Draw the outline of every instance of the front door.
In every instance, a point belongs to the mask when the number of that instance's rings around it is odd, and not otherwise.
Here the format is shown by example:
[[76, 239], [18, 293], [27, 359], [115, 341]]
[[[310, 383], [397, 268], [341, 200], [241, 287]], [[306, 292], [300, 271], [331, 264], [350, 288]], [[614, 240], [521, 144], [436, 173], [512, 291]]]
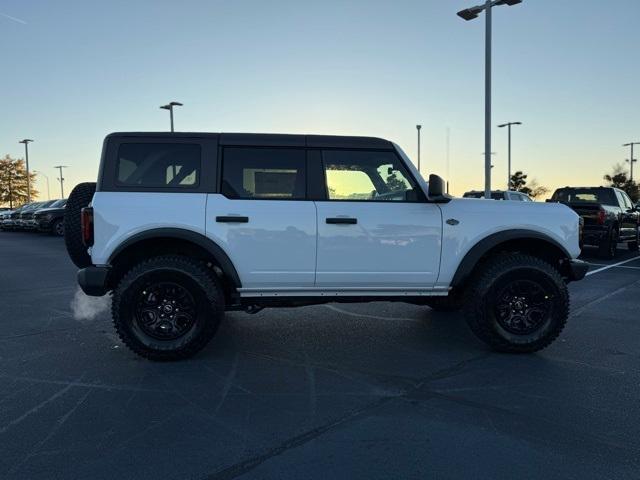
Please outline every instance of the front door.
[[316, 279], [316, 288], [342, 287], [359, 288], [384, 294], [409, 289], [428, 290], [434, 286], [439, 272], [442, 229], [441, 211], [436, 204], [426, 203], [423, 195], [394, 151], [327, 150], [322, 152], [323, 168], [326, 180], [327, 196], [326, 201], [316, 201], [318, 224], [318, 245]]

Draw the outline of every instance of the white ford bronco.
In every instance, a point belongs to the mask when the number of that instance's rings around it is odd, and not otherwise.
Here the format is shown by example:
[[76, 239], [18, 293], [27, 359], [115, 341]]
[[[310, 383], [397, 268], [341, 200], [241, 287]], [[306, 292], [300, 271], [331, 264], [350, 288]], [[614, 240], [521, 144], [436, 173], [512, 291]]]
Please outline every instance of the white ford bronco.
[[72, 260], [79, 267], [78, 282], [87, 295], [101, 296], [111, 292], [113, 322], [122, 341], [135, 352], [154, 361], [187, 358], [203, 348], [215, 333], [226, 309], [255, 313], [265, 307], [290, 307], [332, 302], [403, 301], [442, 310], [463, 309], [471, 330], [494, 350], [509, 352], [534, 352], [547, 346], [561, 333], [569, 313], [567, 282], [584, 278], [588, 265], [578, 260], [581, 230], [578, 215], [564, 205], [532, 202], [501, 202], [453, 198], [443, 192], [443, 179], [433, 174], [426, 183], [402, 150], [392, 142], [377, 138], [304, 135], [182, 133], [113, 133], [105, 139], [97, 183], [79, 184], [69, 197], [65, 217], [66, 244]]

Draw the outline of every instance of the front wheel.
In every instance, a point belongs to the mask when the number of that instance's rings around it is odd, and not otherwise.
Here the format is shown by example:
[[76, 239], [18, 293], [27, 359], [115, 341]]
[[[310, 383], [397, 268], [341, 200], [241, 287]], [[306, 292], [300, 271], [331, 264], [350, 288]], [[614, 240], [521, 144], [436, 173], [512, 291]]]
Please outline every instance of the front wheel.
[[549, 264], [539, 258], [524, 254], [502, 254], [488, 259], [473, 276], [468, 287], [465, 314], [468, 325], [477, 336], [495, 350], [510, 353], [529, 353], [543, 349], [553, 342], [564, 328], [569, 314], [569, 296], [567, 288], [560, 274]]
[[224, 298], [217, 280], [202, 262], [180, 256], [160, 256], [142, 262], [135, 266], [122, 278], [114, 292], [112, 304], [112, 315], [115, 328], [122, 341], [137, 354], [152, 360], [176, 360], [190, 357], [202, 349], [215, 334], [224, 312]]
[[51, 228], [51, 234], [55, 236], [63, 237], [64, 235], [64, 224], [63, 219], [57, 219], [53, 224]]

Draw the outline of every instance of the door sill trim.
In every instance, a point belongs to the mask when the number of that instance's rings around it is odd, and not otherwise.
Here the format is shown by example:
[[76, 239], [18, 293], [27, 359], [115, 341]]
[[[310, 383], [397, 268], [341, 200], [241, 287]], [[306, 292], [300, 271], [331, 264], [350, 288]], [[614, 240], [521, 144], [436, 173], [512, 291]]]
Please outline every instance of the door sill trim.
[[241, 288], [237, 290], [242, 298], [251, 297], [345, 297], [362, 296], [385, 297], [407, 297], [430, 296], [448, 296], [449, 287], [422, 288], [402, 287], [387, 288], [371, 287], [331, 287], [327, 288], [309, 287], [298, 287], [296, 288]]

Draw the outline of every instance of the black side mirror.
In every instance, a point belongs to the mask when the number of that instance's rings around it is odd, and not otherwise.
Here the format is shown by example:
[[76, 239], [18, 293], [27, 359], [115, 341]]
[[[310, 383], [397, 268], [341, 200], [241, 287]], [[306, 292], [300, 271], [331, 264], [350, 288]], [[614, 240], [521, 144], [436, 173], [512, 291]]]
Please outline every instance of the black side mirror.
[[445, 192], [445, 183], [443, 179], [437, 175], [433, 174], [430, 174], [428, 184], [428, 195], [430, 199], [435, 199], [444, 196]]

